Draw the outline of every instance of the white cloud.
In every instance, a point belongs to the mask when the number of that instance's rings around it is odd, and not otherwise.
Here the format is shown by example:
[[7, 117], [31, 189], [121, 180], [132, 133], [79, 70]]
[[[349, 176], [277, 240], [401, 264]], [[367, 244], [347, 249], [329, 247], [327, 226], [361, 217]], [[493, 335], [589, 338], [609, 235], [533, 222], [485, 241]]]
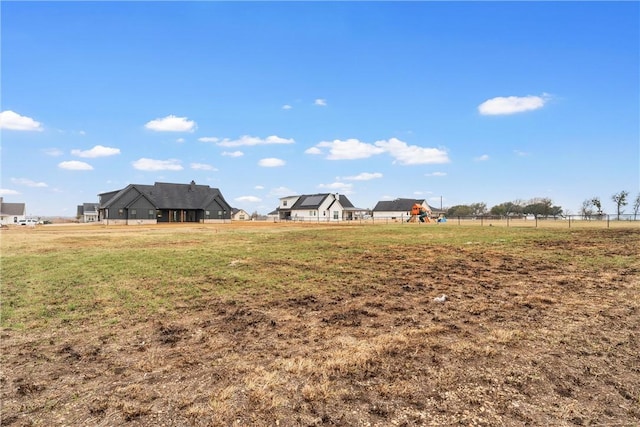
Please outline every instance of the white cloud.
[[327, 106], [327, 104], [326, 99], [323, 99], [319, 98], [314, 101], [314, 105], [319, 106]]
[[354, 176], [350, 176], [344, 177], [341, 179], [347, 180], [362, 181], [366, 181], [383, 177], [383, 173], [369, 173], [365, 172]]
[[107, 147], [99, 145], [95, 145], [92, 149], [83, 151], [81, 150], [75, 149], [71, 151], [71, 154], [79, 157], [86, 158], [93, 158], [110, 156], [120, 154], [120, 149], [116, 148]]
[[184, 143], [185, 141], [185, 139], [183, 138], [179, 138], [175, 141], [178, 143]]
[[383, 140], [375, 142], [375, 146], [387, 152], [398, 161], [401, 165], [432, 164], [448, 163], [449, 159], [446, 151], [435, 148], [429, 148], [410, 145], [396, 138], [392, 138], [388, 140]]
[[22, 116], [10, 110], [5, 110], [7, 111], [0, 112], [0, 129], [14, 130], [23, 131], [42, 131], [43, 129], [41, 123], [36, 121], [30, 117]]
[[443, 172], [431, 172], [433, 173], [429, 173], [425, 174], [425, 176], [442, 177], [447, 175], [447, 173]]
[[214, 143], [219, 141], [219, 138], [215, 137], [202, 137], [197, 139], [199, 140], [197, 141], [202, 142], [210, 142]]
[[198, 170], [204, 170], [213, 171], [217, 171], [218, 169], [212, 166], [212, 165], [200, 163], [191, 163], [190, 165], [191, 169]]
[[329, 148], [329, 154], [326, 159], [333, 160], [347, 160], [367, 158], [385, 151], [383, 148], [375, 147], [374, 145], [362, 142], [356, 139], [348, 139], [346, 140], [323, 141], [316, 145], [316, 147], [325, 147]]
[[352, 184], [339, 182], [335, 182], [328, 184], [318, 184], [318, 188], [323, 190], [327, 190], [331, 192], [338, 192], [344, 194], [351, 194]]
[[259, 159], [258, 165], [264, 167], [280, 167], [285, 165], [286, 163], [284, 160], [276, 158], [265, 158], [260, 160]]
[[514, 150], [515, 155], [519, 156], [520, 157], [525, 157], [530, 155], [530, 153], [518, 150]]
[[282, 106], [282, 109], [287, 110], [289, 110], [293, 108], [291, 105], [286, 104]]
[[506, 115], [518, 113], [535, 110], [543, 107], [550, 98], [549, 94], [544, 94], [541, 96], [531, 96], [531, 95], [523, 97], [514, 96], [504, 97], [496, 97], [485, 101], [478, 106], [479, 113], [483, 115]]
[[304, 153], [308, 154], [317, 155], [323, 154], [322, 150], [321, 150], [317, 147], [311, 147], [304, 151]]
[[15, 184], [22, 185], [30, 187], [48, 187], [47, 183], [41, 182], [36, 182], [29, 179], [23, 178], [11, 178], [11, 182]]
[[145, 128], [155, 131], [164, 132], [193, 132], [196, 127], [196, 122], [189, 120], [185, 117], [178, 117], [174, 115], [169, 115], [169, 116], [152, 120], [145, 124]]
[[254, 188], [254, 189], [259, 190], [263, 190], [264, 188], [264, 186], [260, 185], [256, 185]]
[[285, 197], [297, 194], [297, 192], [286, 187], [278, 187], [270, 190], [269, 195], [269, 197]]
[[18, 195], [21, 194], [17, 191], [9, 189], [4, 189], [0, 188], [0, 196], [14, 195]]
[[235, 140], [233, 140], [226, 138], [216, 144], [225, 147], [250, 146], [260, 145], [283, 144], [291, 144], [295, 142], [294, 139], [288, 139], [279, 137], [275, 135], [269, 136], [264, 139], [247, 135], [244, 135], [239, 138]]
[[482, 155], [475, 158], [474, 157], [474, 161], [485, 161], [489, 160], [489, 155], [485, 154]]
[[175, 171], [184, 170], [179, 160], [175, 159], [163, 160], [158, 160], [146, 158], [142, 158], [131, 163], [136, 170], [149, 171], [162, 171], [164, 170]]
[[56, 157], [60, 156], [64, 154], [62, 150], [55, 148], [52, 148], [48, 149], [44, 149], [43, 152], [47, 155], [54, 157]]
[[234, 199], [234, 201], [241, 202], [257, 203], [263, 201], [259, 198], [254, 196], [242, 196]]
[[93, 167], [89, 164], [84, 162], [78, 161], [64, 161], [58, 164], [58, 168], [69, 170], [93, 170]]
[[390, 139], [377, 141], [373, 144], [367, 143], [354, 139], [327, 141], [322, 141], [315, 146], [305, 151], [307, 154], [321, 154], [320, 147], [329, 149], [328, 160], [348, 160], [368, 158], [385, 152], [392, 156], [398, 162], [403, 165], [427, 164], [448, 163], [449, 159], [446, 151], [441, 149], [415, 146], [411, 146], [395, 137]]
[[221, 153], [222, 156], [233, 157], [240, 157], [244, 155], [245, 154], [241, 151], [240, 151], [226, 152], [226, 151]]

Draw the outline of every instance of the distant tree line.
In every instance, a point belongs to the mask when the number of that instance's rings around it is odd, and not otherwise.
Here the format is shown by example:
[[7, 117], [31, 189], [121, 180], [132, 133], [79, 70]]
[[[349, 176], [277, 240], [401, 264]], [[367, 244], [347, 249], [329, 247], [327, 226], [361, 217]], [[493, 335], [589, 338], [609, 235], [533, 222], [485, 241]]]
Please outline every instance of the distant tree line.
[[[538, 217], [555, 217], [562, 216], [564, 213], [562, 208], [553, 204], [552, 200], [548, 198], [535, 198], [527, 201], [519, 200], [511, 202], [505, 202], [494, 206], [488, 209], [486, 203], [474, 203], [466, 205], [457, 205], [446, 209], [445, 215], [449, 217], [471, 217], [489, 215], [507, 217], [515, 217], [532, 215]], [[596, 196], [588, 199], [583, 202], [580, 212], [580, 215], [586, 218], [597, 217], [602, 217], [606, 214], [603, 210], [600, 198]], [[611, 200], [615, 203], [617, 219], [624, 213], [624, 207], [628, 205], [629, 192], [624, 190], [611, 195]], [[636, 197], [632, 204], [633, 212], [633, 219], [636, 220], [640, 210], [640, 192]]]
[[544, 198], [535, 198], [528, 201], [517, 200], [512, 202], [506, 202], [496, 205], [489, 209], [485, 203], [475, 203], [467, 205], [456, 205], [446, 210], [446, 216], [451, 217], [464, 217], [490, 215], [497, 216], [505, 216], [514, 217], [532, 215], [537, 216], [552, 217], [561, 216], [563, 212], [562, 207], [553, 205], [552, 199]]
[[[605, 213], [602, 209], [602, 204], [599, 197], [596, 196], [583, 201], [580, 214], [584, 217], [599, 216], [605, 215]], [[628, 205], [629, 202], [628, 197], [630, 192], [623, 190], [612, 195], [611, 200], [615, 203], [616, 209], [616, 215], [617, 219], [620, 219], [620, 215], [624, 213], [624, 207]], [[633, 219], [636, 220], [639, 212], [640, 212], [640, 192], [636, 197], [632, 204], [633, 214]]]

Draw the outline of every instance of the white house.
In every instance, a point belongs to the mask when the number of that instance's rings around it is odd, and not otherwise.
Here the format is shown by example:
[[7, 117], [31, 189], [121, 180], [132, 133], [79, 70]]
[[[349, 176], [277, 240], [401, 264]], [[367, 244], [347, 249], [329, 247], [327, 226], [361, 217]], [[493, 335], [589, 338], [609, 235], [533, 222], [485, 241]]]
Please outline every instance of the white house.
[[25, 203], [6, 203], [3, 201], [3, 197], [0, 197], [0, 224], [5, 225], [9, 225], [18, 224], [20, 220], [26, 220], [26, 208]]
[[77, 217], [81, 223], [86, 223], [97, 222], [99, 218], [99, 203], [85, 203], [77, 206]]
[[244, 210], [243, 209], [233, 208], [232, 210], [232, 214], [231, 218], [232, 220], [241, 221], [250, 221], [251, 219], [251, 215]]
[[278, 219], [282, 220], [303, 221], [330, 222], [347, 220], [351, 220], [355, 218], [357, 214], [364, 210], [353, 206], [353, 205], [346, 196], [335, 193], [319, 193], [321, 194], [301, 195], [291, 196], [280, 198], [280, 204], [276, 210], [278, 213]]

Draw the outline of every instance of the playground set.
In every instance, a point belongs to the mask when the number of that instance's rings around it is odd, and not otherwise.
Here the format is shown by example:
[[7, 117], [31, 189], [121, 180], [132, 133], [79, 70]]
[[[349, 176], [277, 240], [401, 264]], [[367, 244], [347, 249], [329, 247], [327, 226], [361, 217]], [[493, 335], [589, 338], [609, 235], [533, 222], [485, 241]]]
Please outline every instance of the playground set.
[[431, 222], [428, 212], [425, 207], [415, 202], [411, 209], [411, 215], [407, 222], [418, 222], [427, 223]]

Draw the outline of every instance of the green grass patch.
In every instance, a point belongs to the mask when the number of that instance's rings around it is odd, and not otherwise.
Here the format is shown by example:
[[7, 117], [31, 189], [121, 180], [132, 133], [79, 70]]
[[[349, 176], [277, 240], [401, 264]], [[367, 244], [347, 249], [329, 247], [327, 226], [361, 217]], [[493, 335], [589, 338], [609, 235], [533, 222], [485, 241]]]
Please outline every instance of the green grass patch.
[[[123, 316], [148, 316], [163, 312], [171, 312], [180, 307], [203, 305], [212, 299], [251, 297], [274, 299], [361, 286], [377, 286], [388, 276], [387, 265], [381, 265], [381, 259], [393, 264], [394, 256], [424, 254], [424, 269], [444, 256], [468, 259], [490, 252], [522, 258], [572, 264], [584, 269], [601, 270], [611, 267], [637, 269], [639, 230], [570, 230], [491, 227], [408, 226], [404, 224], [387, 226], [276, 228], [272, 229], [166, 228], [135, 230], [118, 228], [63, 232], [3, 233], [2, 245], [1, 323], [4, 328], [40, 327], [51, 323], [117, 319]], [[605, 252], [589, 250], [596, 244], [607, 248]], [[439, 252], [443, 247], [456, 249], [444, 255]]]

